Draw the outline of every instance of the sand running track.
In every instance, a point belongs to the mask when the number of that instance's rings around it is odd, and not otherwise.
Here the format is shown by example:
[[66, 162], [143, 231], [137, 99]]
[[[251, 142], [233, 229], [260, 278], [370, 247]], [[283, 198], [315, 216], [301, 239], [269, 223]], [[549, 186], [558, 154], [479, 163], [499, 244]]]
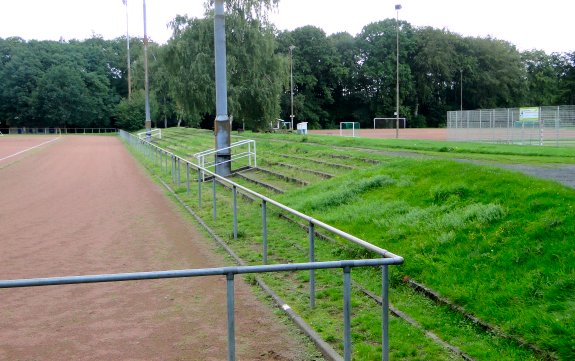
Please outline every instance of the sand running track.
[[[0, 137], [0, 190], [2, 194], [0, 212], [0, 279], [8, 279], [212, 267], [225, 265], [224, 258], [215, 253], [211, 241], [205, 239], [178, 211], [129, 154], [118, 137], [67, 136], [9, 158], [3, 158], [52, 139], [48, 137]], [[0, 290], [0, 360], [226, 360], [225, 277], [202, 278], [45, 287]], [[236, 280], [236, 349], [239, 360], [301, 360], [300, 346], [287, 327], [280, 323], [269, 308], [258, 301], [239, 276]]]

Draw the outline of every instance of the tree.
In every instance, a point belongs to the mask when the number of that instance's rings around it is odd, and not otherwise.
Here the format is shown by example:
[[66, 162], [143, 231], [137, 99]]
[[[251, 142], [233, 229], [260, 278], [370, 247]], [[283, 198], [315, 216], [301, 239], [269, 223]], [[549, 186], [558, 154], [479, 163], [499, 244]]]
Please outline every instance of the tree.
[[[387, 19], [382, 21], [370, 24], [364, 27], [361, 33], [356, 38], [358, 45], [358, 62], [360, 66], [358, 81], [358, 89], [370, 108], [370, 118], [377, 117], [388, 117], [394, 114], [396, 106], [396, 48], [397, 24], [395, 19]], [[411, 67], [408, 61], [412, 56], [414, 47], [413, 34], [413, 28], [406, 22], [400, 20], [399, 41], [400, 45], [399, 50], [400, 109], [400, 116], [405, 117], [413, 114], [413, 106], [415, 102], [414, 89]]]
[[[294, 76], [294, 105], [297, 118], [311, 123], [310, 127], [323, 127], [332, 122], [327, 109], [334, 101], [334, 91], [345, 73], [345, 69], [340, 63], [333, 43], [329, 40], [321, 29], [311, 26], [307, 26], [290, 31], [278, 35], [279, 49], [283, 54], [287, 54], [291, 45], [296, 47], [293, 52]], [[286, 91], [284, 94], [289, 95]]]
[[[143, 88], [132, 93], [132, 97], [128, 100], [127, 98], [123, 98], [118, 105], [116, 110], [117, 118], [116, 126], [127, 131], [135, 131], [144, 128], [145, 114], [145, 94]], [[153, 119], [157, 119], [157, 113], [158, 105], [154, 94], [150, 94], [150, 102], [151, 116]]]
[[526, 75], [526, 85], [527, 93], [525, 99], [526, 105], [532, 105], [536, 106], [556, 104], [560, 96], [559, 87], [559, 73], [560, 69], [554, 63], [554, 55], [550, 56], [540, 50], [524, 51], [520, 56], [525, 67]]

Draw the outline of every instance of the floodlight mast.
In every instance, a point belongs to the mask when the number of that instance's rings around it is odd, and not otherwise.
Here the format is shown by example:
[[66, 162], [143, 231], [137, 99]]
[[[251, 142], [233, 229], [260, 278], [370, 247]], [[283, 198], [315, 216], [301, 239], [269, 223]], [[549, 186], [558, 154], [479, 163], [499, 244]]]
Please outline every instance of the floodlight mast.
[[291, 124], [291, 130], [295, 129], [294, 128], [294, 108], [293, 104], [294, 100], [293, 85], [293, 51], [296, 47], [292, 44], [289, 48], [290, 54], [290, 79], [291, 99], [291, 112], [290, 116]]
[[126, 11], [126, 27], [127, 49], [127, 65], [128, 87], [128, 100], [132, 99], [131, 98], [131, 69], [130, 48], [129, 26], [129, 18], [128, 5], [127, 0], [122, 0], [124, 5], [125, 5]]
[[399, 23], [398, 16], [399, 10], [403, 7], [399, 4], [395, 5], [396, 15], [396, 138], [399, 138]]
[[216, 103], [216, 117], [214, 126], [215, 134], [215, 146], [217, 151], [215, 157], [216, 166], [215, 173], [221, 176], [227, 176], [231, 174], [231, 151], [230, 147], [231, 139], [231, 124], [228, 116], [227, 99], [226, 51], [225, 22], [225, 17], [224, 0], [215, 0], [214, 34], [215, 60]]

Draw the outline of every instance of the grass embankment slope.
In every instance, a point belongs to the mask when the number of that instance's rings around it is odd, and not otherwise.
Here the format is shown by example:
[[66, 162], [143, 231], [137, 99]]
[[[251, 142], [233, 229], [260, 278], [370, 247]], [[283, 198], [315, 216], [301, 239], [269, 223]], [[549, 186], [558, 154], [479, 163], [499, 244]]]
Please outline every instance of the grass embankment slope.
[[[547, 148], [527, 146], [492, 146], [442, 142], [331, 138], [257, 134], [259, 162], [265, 165], [287, 161], [280, 154], [294, 155], [292, 166], [313, 169], [315, 165], [302, 159], [328, 159], [335, 154], [357, 166], [345, 171], [331, 169], [334, 178], [313, 180], [308, 187], [286, 187], [286, 193], [275, 198], [286, 204], [404, 257], [405, 265], [391, 268], [393, 302], [403, 307], [427, 329], [433, 331], [476, 359], [539, 359], [511, 342], [497, 340], [497, 335], [483, 334], [469, 326], [448, 326], [463, 322], [441, 310], [428, 311], [434, 316], [426, 315], [429, 304], [409, 294], [403, 281], [408, 278], [424, 284], [481, 319], [508, 334], [519, 338], [563, 360], [575, 360], [575, 191], [553, 182], [536, 179], [516, 172], [440, 159], [444, 156], [514, 163], [573, 163], [574, 148]], [[392, 337], [392, 347], [396, 347], [395, 357], [410, 359], [439, 359], [447, 357], [432, 347], [420, 346], [417, 352], [409, 355], [409, 346]], [[369, 318], [356, 311], [354, 329], [361, 334], [372, 332]], [[347, 246], [332, 246], [323, 257], [337, 255], [343, 258], [358, 256]], [[360, 277], [362, 285], [377, 292], [379, 281], [375, 273], [365, 273]], [[387, 151], [414, 151], [435, 157], [406, 158], [386, 153]], [[357, 359], [368, 359], [371, 351], [360, 351], [365, 346], [358, 346]], [[240, 223], [246, 235], [253, 220]], [[315, 164], [316, 171], [330, 171], [328, 166]], [[243, 215], [257, 217], [257, 209]], [[366, 158], [377, 160], [378, 164], [365, 163]], [[186, 148], [184, 139], [173, 143]], [[356, 301], [354, 309], [362, 308], [361, 301]], [[292, 256], [283, 255], [282, 259], [293, 260]], [[415, 342], [403, 335], [404, 342]], [[354, 345], [362, 336], [355, 335]], [[247, 236], [242, 242], [250, 243]]]

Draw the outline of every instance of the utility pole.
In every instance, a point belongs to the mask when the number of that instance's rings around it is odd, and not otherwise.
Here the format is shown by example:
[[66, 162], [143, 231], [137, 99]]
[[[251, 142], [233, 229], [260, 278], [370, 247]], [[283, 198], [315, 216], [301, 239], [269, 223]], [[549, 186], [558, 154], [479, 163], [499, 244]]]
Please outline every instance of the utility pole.
[[147, 1], [143, 0], [143, 8], [144, 30], [144, 53], [145, 83], [145, 122], [146, 136], [148, 140], [151, 138], [151, 120], [149, 98], [149, 88], [148, 65], [148, 41], [147, 32], [146, 9], [146, 2]]
[[225, 17], [224, 0], [215, 0], [214, 34], [215, 60], [216, 103], [215, 135], [216, 151], [215, 159], [216, 165], [215, 173], [221, 176], [227, 176], [231, 174], [231, 149], [229, 148], [231, 144], [231, 124], [228, 116], [227, 101], [226, 47], [225, 24]]
[[396, 113], [396, 138], [399, 138], [399, 25], [398, 16], [399, 10], [403, 7], [399, 4], [395, 5], [396, 15]]
[[460, 69], [460, 111], [464, 110], [463, 109], [463, 88], [462, 73], [462, 69]]
[[293, 51], [296, 47], [292, 44], [289, 48], [290, 52], [290, 78], [291, 98], [291, 112], [290, 116], [291, 122], [291, 129], [293, 132], [294, 126], [294, 107], [293, 102], [294, 104], [293, 98], [294, 100], [293, 81]]
[[130, 47], [129, 26], [129, 22], [128, 7], [127, 0], [122, 0], [126, 8], [126, 24], [127, 46], [127, 65], [128, 87], [128, 100], [132, 99], [131, 98], [131, 88], [132, 90], [131, 81], [131, 68], [130, 51]]

